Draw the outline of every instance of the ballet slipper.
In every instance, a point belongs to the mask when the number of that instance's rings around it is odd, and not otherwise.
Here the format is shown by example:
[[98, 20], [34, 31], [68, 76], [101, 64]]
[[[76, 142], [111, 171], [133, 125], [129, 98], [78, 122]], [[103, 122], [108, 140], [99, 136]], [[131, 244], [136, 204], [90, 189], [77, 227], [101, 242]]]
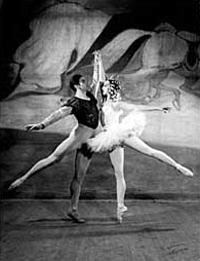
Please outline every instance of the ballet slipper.
[[120, 223], [122, 223], [122, 218], [125, 213], [126, 211], [127, 213], [128, 208], [124, 205], [125, 206], [118, 207], [117, 210], [117, 221]]
[[11, 190], [21, 185], [25, 180], [25, 178], [21, 177], [23, 178], [20, 178], [15, 181], [9, 186], [8, 190]]
[[177, 164], [176, 166], [177, 170], [181, 172], [182, 174], [188, 176], [192, 176], [190, 177], [194, 176], [194, 173], [185, 167], [180, 164]]
[[77, 210], [71, 210], [73, 211], [69, 211], [67, 214], [68, 216], [73, 222], [78, 223], [85, 223], [85, 220], [84, 219], [80, 217], [79, 212], [78, 214]]

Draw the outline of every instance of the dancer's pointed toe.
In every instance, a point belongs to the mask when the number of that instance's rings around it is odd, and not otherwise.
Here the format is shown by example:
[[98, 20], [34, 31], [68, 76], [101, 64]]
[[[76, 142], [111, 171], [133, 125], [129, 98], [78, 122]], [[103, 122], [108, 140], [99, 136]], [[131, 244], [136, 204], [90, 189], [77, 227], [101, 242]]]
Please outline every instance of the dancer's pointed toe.
[[117, 212], [117, 219], [118, 223], [122, 223], [123, 219], [123, 215], [127, 212], [128, 208], [124, 205], [125, 206], [118, 207]]
[[8, 190], [12, 190], [20, 186], [24, 181], [24, 179], [22, 178], [20, 178], [18, 179], [11, 184], [8, 188]]
[[194, 173], [187, 168], [179, 164], [177, 164], [177, 168], [183, 175], [193, 177], [194, 175]]

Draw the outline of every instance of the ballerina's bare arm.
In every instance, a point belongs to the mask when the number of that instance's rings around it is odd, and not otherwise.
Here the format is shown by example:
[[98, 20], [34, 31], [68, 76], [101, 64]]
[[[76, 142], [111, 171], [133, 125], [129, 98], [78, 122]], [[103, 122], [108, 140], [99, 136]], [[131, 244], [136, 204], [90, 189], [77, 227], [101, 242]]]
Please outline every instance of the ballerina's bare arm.
[[91, 85], [90, 86], [90, 91], [94, 96], [97, 100], [98, 91], [100, 87], [100, 84], [102, 84], [94, 79], [93, 80], [93, 81]]
[[44, 119], [42, 122], [34, 124], [30, 124], [26, 126], [25, 127], [27, 131], [38, 130], [43, 129], [48, 126], [59, 120], [64, 117], [69, 115], [71, 112], [72, 108], [70, 107], [65, 106], [63, 107], [62, 107], [57, 110]]
[[153, 106], [145, 105], [137, 105], [137, 109], [141, 111], [160, 111], [166, 113], [170, 111], [172, 109], [169, 107], [164, 107], [162, 108]]
[[[99, 52], [98, 51], [94, 51], [93, 53], [94, 57], [94, 73], [96, 72], [97, 76], [98, 74], [97, 78], [100, 78], [100, 65], [102, 61], [101, 60], [101, 56]], [[91, 82], [90, 88], [90, 92], [95, 96], [93, 97], [97, 98], [99, 88], [100, 88], [101, 81], [100, 81], [96, 79], [95, 78], [93, 74], [92, 84]]]
[[150, 111], [161, 111], [165, 113], [169, 112], [172, 109], [169, 107], [164, 107], [162, 108], [153, 106], [145, 105], [136, 105], [125, 102], [119, 102], [117, 106], [118, 106], [118, 108], [128, 111], [136, 110], [145, 112]]

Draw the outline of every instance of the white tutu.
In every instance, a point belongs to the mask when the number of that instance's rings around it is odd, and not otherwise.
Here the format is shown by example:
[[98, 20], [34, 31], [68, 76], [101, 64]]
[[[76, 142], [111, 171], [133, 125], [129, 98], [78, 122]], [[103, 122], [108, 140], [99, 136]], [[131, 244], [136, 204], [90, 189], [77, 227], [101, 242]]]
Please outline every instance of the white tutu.
[[140, 136], [144, 128], [145, 124], [145, 115], [141, 112], [136, 109], [123, 118], [122, 118], [121, 122], [119, 122], [120, 116], [123, 112], [122, 109], [119, 113], [115, 111], [110, 109], [105, 111], [105, 115], [107, 123], [106, 124], [105, 130], [94, 137], [88, 140], [88, 144], [91, 149], [96, 152], [101, 152], [109, 150], [116, 146], [121, 144], [124, 140], [132, 136]]

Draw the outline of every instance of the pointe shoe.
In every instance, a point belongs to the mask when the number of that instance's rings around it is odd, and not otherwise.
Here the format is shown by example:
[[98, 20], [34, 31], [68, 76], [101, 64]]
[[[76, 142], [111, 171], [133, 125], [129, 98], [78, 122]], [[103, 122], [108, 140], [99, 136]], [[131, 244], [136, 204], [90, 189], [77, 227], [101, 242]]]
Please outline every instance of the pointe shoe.
[[179, 164], [177, 164], [176, 168], [178, 168], [176, 169], [182, 173], [182, 174], [188, 176], [192, 176], [190, 177], [194, 176], [194, 173], [185, 167]]
[[11, 184], [8, 189], [9, 190], [11, 190], [21, 185], [25, 180], [24, 178], [20, 178], [18, 179]]
[[123, 207], [118, 207], [117, 210], [117, 221], [120, 223], [122, 223], [122, 218], [125, 213], [126, 211], [127, 213], [128, 208], [125, 206], [121, 206]]

